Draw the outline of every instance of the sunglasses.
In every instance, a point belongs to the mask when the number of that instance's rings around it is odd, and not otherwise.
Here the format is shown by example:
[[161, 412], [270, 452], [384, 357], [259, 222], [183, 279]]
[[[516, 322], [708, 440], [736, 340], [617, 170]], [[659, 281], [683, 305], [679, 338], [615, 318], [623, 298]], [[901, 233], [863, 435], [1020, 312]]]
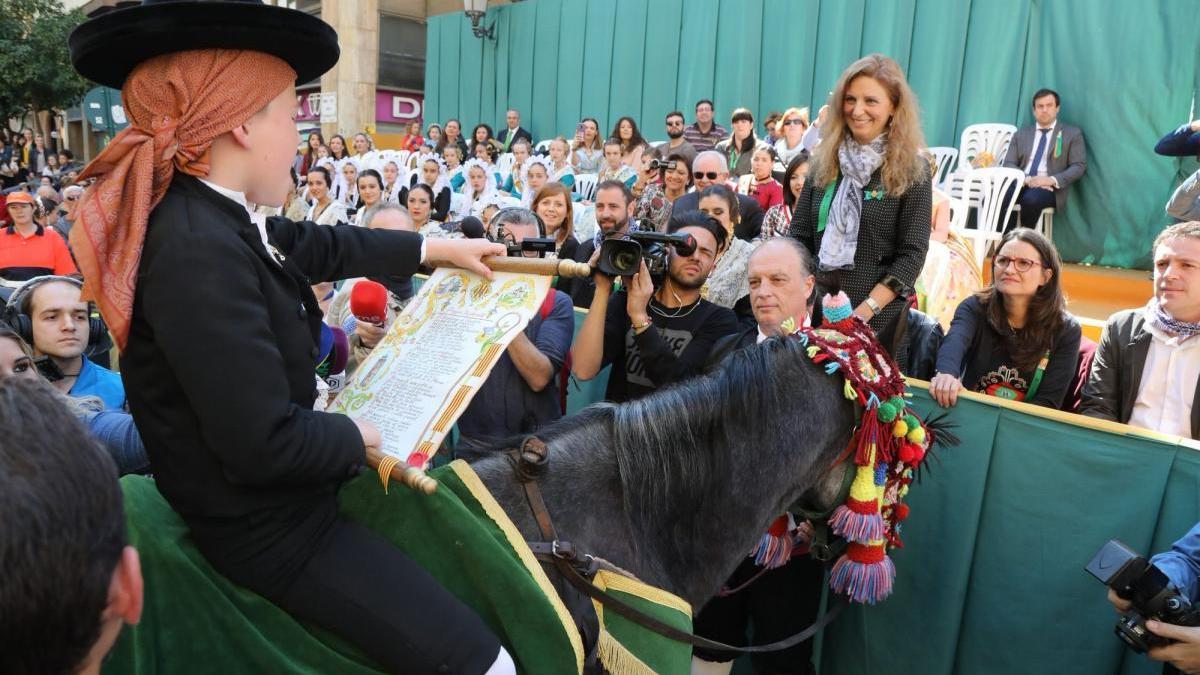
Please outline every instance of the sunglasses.
[[791, 119], [782, 123], [786, 126], [799, 126], [804, 124], [803, 120], [799, 119]]
[[1033, 260], [999, 255], [994, 258], [994, 265], [997, 270], [1004, 270], [1012, 263], [1020, 274], [1027, 272], [1035, 266], [1042, 266], [1042, 263]]
[[70, 196], [65, 198], [65, 201], [75, 201], [79, 198], [76, 196]]
[[683, 121], [667, 121], [666, 126], [670, 127], [674, 127], [683, 126]]
[[694, 175], [695, 178], [699, 178], [703, 177], [709, 180], [717, 180], [719, 176], [718, 172], [713, 172], [696, 172]]

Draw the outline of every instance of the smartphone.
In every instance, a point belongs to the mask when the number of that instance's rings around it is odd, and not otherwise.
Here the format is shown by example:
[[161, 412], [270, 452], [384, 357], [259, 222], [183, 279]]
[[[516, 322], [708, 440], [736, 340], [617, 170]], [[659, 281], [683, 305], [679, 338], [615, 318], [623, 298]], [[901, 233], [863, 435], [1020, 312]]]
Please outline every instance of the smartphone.
[[581, 122], [577, 125], [575, 133], [577, 137], [583, 137], [586, 129], [586, 123]]

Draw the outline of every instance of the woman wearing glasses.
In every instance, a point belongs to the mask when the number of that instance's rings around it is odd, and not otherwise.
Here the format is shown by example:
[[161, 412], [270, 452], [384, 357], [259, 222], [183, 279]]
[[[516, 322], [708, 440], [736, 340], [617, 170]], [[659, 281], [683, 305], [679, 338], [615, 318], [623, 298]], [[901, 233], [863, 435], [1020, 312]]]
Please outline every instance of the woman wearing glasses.
[[816, 143], [817, 137], [815, 133], [809, 134], [810, 122], [808, 108], [794, 108], [787, 109], [778, 123], [779, 137], [774, 143], [774, 148], [782, 163], [786, 166], [803, 151], [811, 152]]
[[931, 381], [930, 393], [941, 406], [954, 406], [961, 388], [1052, 408], [1060, 408], [1077, 368], [1081, 331], [1079, 322], [1066, 311], [1060, 280], [1061, 265], [1058, 253], [1050, 241], [1034, 230], [1019, 227], [1005, 236], [993, 263], [993, 283], [960, 303], [937, 357], [937, 373]]

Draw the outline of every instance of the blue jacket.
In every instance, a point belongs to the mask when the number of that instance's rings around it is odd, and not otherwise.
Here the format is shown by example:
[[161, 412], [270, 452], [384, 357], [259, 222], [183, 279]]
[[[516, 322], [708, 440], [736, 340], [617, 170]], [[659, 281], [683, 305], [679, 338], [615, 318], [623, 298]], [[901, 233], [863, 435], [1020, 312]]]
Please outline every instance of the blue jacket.
[[1197, 523], [1181, 538], [1173, 544], [1171, 550], [1151, 557], [1151, 562], [1164, 572], [1177, 589], [1194, 604], [1200, 599], [1200, 523]]
[[1200, 156], [1200, 132], [1192, 132], [1190, 128], [1190, 121], [1160, 139], [1153, 150], [1158, 154], [1175, 157]]

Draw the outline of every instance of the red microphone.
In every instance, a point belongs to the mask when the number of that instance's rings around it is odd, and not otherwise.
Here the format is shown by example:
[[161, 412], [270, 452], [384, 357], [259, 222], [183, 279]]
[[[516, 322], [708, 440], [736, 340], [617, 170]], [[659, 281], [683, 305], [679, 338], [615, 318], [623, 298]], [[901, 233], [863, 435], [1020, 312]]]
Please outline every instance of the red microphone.
[[388, 291], [382, 284], [366, 279], [357, 282], [353, 288], [350, 297], [350, 308], [352, 313], [358, 320], [382, 327], [386, 321], [388, 302]]

